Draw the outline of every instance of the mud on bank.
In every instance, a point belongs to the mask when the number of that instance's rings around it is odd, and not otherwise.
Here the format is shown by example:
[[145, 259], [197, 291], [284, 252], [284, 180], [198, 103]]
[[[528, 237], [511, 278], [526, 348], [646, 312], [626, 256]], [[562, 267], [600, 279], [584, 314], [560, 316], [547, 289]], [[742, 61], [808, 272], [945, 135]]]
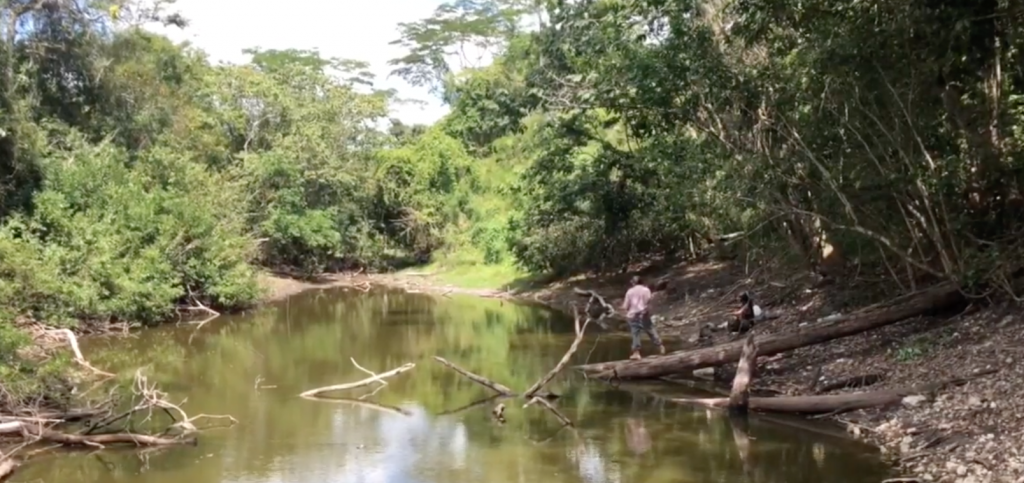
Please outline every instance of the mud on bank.
[[[896, 407], [859, 411], [828, 417], [845, 426], [854, 436], [878, 445], [907, 478], [940, 482], [976, 483], [995, 482], [1024, 483], [1024, 411], [1024, 325], [1021, 320], [1019, 303], [1001, 303], [984, 307], [972, 306], [963, 312], [942, 317], [919, 317], [868, 332], [762, 359], [756, 387], [780, 394], [791, 395], [821, 394], [829, 384], [844, 378], [867, 375], [880, 380], [866, 388], [832, 390], [827, 393], [896, 388], [963, 376], [996, 367], [997, 373], [922, 397], [908, 398]], [[647, 279], [667, 281], [667, 289], [656, 294], [654, 314], [662, 318], [659, 328], [670, 350], [684, 350], [696, 345], [699, 326], [723, 323], [739, 292], [751, 290], [763, 306], [782, 317], [756, 326], [754, 333], [760, 335], [792, 331], [823, 316], [850, 312], [886, 297], [870, 285], [843, 288], [820, 287], [809, 277], [774, 279], [762, 272], [747, 273], [742, 267], [725, 264], [699, 264], [641, 271]], [[463, 290], [436, 282], [429, 274], [332, 275], [328, 282], [305, 285], [307, 289], [323, 286], [381, 284], [413, 291], [440, 294], [461, 293], [538, 302], [567, 311], [573, 303], [586, 303], [573, 289], [593, 290], [615, 306], [621, 302], [630, 274], [601, 277], [579, 277], [519, 291]], [[714, 343], [722, 343], [731, 336], [716, 331]], [[628, 351], [628, 339], [623, 337], [623, 352]]]

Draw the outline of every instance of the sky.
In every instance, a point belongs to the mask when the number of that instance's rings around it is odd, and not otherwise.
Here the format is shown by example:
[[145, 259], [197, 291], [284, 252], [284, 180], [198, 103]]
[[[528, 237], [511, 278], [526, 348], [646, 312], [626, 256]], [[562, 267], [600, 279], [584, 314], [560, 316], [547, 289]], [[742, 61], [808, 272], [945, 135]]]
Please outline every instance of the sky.
[[189, 41], [209, 54], [212, 61], [243, 62], [248, 60], [241, 50], [251, 47], [270, 49], [318, 49], [323, 57], [336, 57], [367, 61], [377, 76], [378, 88], [396, 88], [399, 97], [428, 101], [427, 106], [405, 105], [395, 107], [392, 115], [407, 124], [431, 124], [448, 112], [447, 108], [424, 88], [415, 88], [397, 77], [387, 78], [390, 68], [386, 62], [404, 54], [402, 47], [387, 45], [399, 37], [397, 26], [399, 22], [412, 22], [429, 16], [443, 0], [290, 0], [282, 2], [262, 2], [250, 0], [179, 0], [168, 10], [180, 12], [190, 23], [185, 30], [155, 26], [149, 28], [165, 35], [176, 41]]

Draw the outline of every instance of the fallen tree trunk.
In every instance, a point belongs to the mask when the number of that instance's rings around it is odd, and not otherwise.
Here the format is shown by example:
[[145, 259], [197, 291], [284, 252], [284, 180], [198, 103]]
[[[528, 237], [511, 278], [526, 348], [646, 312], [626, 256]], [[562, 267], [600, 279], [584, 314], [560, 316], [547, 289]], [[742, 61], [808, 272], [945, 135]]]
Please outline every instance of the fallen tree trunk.
[[[768, 356], [861, 333], [925, 313], [930, 310], [947, 308], [963, 301], [963, 295], [956, 284], [946, 283], [927, 291], [903, 304], [873, 311], [858, 313], [836, 319], [831, 323], [797, 332], [764, 337], [759, 342], [759, 356]], [[688, 352], [677, 352], [662, 356], [654, 356], [638, 360], [626, 360], [584, 365], [577, 368], [592, 377], [613, 379], [655, 378], [674, 374], [691, 372], [696, 369], [721, 365], [738, 361], [742, 351], [743, 343], [739, 341]]]
[[443, 358], [434, 355], [435, 360], [460, 374], [474, 382], [490, 389], [502, 395], [507, 396], [515, 395], [515, 392], [505, 386], [473, 373], [459, 367]]
[[[937, 391], [952, 385], [959, 385], [980, 377], [998, 372], [992, 369], [979, 372], [960, 378], [905, 388], [833, 395], [811, 396], [753, 397], [748, 400], [747, 406], [750, 410], [763, 412], [801, 414], [836, 414], [875, 407], [880, 407], [900, 403], [907, 396]], [[671, 398], [673, 402], [725, 409], [731, 408], [731, 398]]]

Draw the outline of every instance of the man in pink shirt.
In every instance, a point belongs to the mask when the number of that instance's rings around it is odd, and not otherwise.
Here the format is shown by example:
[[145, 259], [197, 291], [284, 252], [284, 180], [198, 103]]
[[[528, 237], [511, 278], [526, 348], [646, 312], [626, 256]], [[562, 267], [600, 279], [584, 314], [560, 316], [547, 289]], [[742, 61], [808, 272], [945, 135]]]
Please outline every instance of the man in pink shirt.
[[660, 354], [665, 354], [666, 350], [653, 325], [649, 307], [652, 296], [651, 290], [643, 284], [639, 276], [634, 276], [631, 280], [631, 288], [626, 292], [623, 303], [622, 308], [625, 311], [632, 338], [632, 343], [630, 359], [637, 360], [641, 358], [640, 352], [641, 342], [640, 336], [641, 332], [646, 332], [653, 343], [659, 347]]

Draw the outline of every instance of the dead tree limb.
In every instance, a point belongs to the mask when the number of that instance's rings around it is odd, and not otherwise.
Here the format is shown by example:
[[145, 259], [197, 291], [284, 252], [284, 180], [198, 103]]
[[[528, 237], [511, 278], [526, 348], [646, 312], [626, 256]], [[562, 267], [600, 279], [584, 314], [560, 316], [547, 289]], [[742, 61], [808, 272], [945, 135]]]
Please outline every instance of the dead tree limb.
[[100, 370], [91, 365], [84, 357], [79, 347], [77, 339], [74, 333], [68, 329], [53, 329], [47, 332], [55, 334], [60, 334], [64, 336], [68, 342], [73, 352], [76, 363], [93, 372], [100, 375], [113, 377], [113, 374]]
[[[227, 419], [230, 426], [239, 423], [235, 418], [229, 415], [212, 415], [202, 414], [190, 417], [180, 406], [167, 400], [168, 395], [157, 388], [155, 384], [150, 384], [140, 369], [136, 371], [134, 385], [134, 394], [141, 399], [132, 412], [149, 411], [151, 414], [153, 409], [159, 409], [174, 422], [165, 430], [165, 434], [173, 429], [181, 430], [183, 435], [191, 434], [199, 431], [194, 422], [202, 419]], [[174, 414], [178, 415], [177, 419]]]
[[626, 320], [615, 309], [615, 307], [607, 302], [602, 296], [591, 290], [586, 290], [574, 288], [574, 293], [579, 296], [588, 298], [585, 311], [588, 318], [596, 321], [600, 324], [603, 324], [602, 320], [606, 318], [612, 318]]
[[756, 371], [757, 345], [754, 339], [754, 335], [750, 334], [746, 339], [744, 343], [740, 360], [733, 382], [732, 389], [729, 398], [729, 406], [730, 410], [741, 413], [746, 411], [749, 398], [749, 386], [754, 376], [754, 372]]
[[162, 446], [196, 444], [196, 438], [192, 437], [171, 438], [146, 435], [142, 434], [122, 433], [92, 435], [74, 434], [69, 434], [53, 430], [46, 429], [33, 425], [22, 425], [23, 430], [26, 437], [33, 437], [39, 440], [69, 446], [86, 446], [102, 448], [108, 445], [123, 444], [138, 446]]
[[300, 397], [309, 398], [326, 392], [330, 392], [357, 388], [369, 385], [375, 382], [383, 382], [382, 379], [394, 376], [401, 373], [411, 370], [415, 367], [415, 363], [407, 363], [399, 367], [378, 375], [374, 375], [368, 378], [354, 382], [317, 388], [306, 391], [300, 394]]
[[[524, 393], [524, 397], [531, 398], [562, 371], [578, 348], [584, 337], [586, 329], [590, 321], [589, 317], [582, 316], [576, 309], [575, 320], [575, 328], [576, 336], [569, 348], [554, 368], [536, 382]], [[581, 327], [581, 318], [585, 319]]]
[[541, 397], [533, 397], [527, 405], [535, 403], [542, 405], [558, 419], [565, 426], [574, 427], [573, 421], [559, 411], [553, 404], [546, 399]]
[[[902, 304], [874, 311], [858, 313], [836, 319], [830, 323], [793, 333], [772, 335], [759, 340], [759, 356], [769, 356], [808, 346], [858, 334], [904, 320], [934, 310], [951, 307], [965, 299], [957, 284], [944, 283]], [[715, 366], [738, 361], [742, 352], [742, 342], [738, 341], [695, 351], [671, 353], [665, 356], [655, 356], [637, 360], [617, 361], [584, 365], [577, 368], [592, 377], [608, 379], [617, 378], [624, 379], [655, 378], [674, 374], [691, 372], [696, 369]]]
[[469, 379], [474, 382], [494, 391], [501, 395], [508, 396], [515, 395], [515, 392], [505, 386], [490, 380], [482, 376], [473, 373], [459, 367], [443, 358], [434, 355], [435, 360], [440, 363]]

